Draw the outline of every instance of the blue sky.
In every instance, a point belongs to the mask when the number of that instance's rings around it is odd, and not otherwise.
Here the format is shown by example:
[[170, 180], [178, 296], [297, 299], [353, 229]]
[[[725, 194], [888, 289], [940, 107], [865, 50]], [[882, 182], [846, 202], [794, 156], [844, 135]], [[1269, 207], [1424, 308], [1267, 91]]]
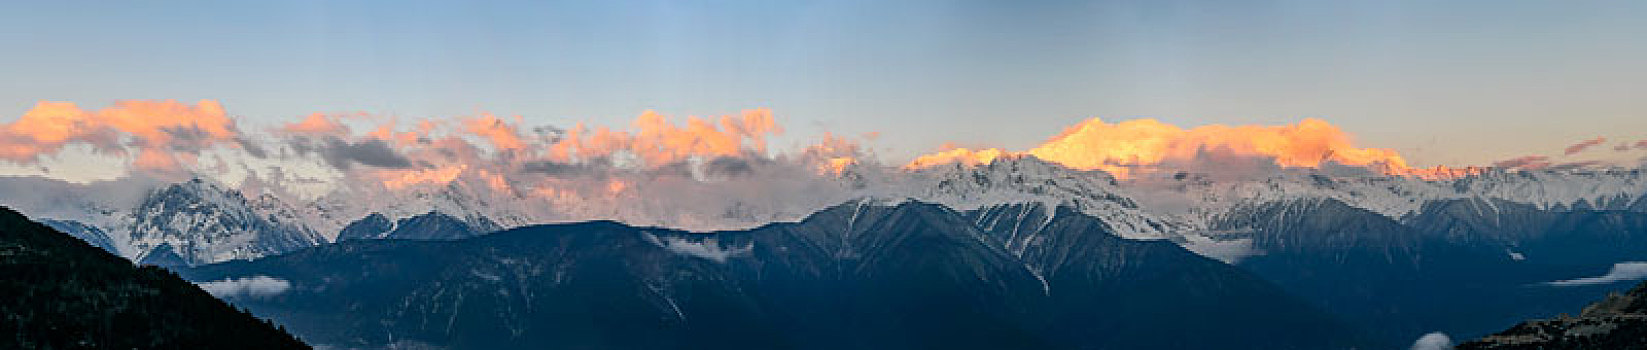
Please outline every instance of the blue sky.
[[1420, 165], [1481, 164], [1527, 154], [1553, 154], [1581, 139], [1605, 135], [1612, 143], [1647, 139], [1647, 1], [1243, 1], [1031, 2], [913, 1], [318, 2], [36, 2], [7, 4], [0, 16], [0, 117], [11, 121], [39, 100], [69, 101], [95, 108], [119, 99], [217, 99], [233, 114], [272, 125], [309, 113], [361, 111], [417, 118], [468, 115], [481, 111], [523, 116], [529, 124], [569, 125], [579, 121], [622, 126], [646, 108], [673, 115], [721, 115], [758, 107], [772, 108], [787, 131], [777, 148], [808, 143], [824, 130], [847, 134], [880, 132], [874, 144], [888, 160], [904, 159], [946, 143], [1026, 149], [1089, 116], [1115, 120], [1152, 116], [1177, 125], [1290, 123], [1306, 117], [1323, 118], [1357, 135], [1361, 146], [1396, 148]]

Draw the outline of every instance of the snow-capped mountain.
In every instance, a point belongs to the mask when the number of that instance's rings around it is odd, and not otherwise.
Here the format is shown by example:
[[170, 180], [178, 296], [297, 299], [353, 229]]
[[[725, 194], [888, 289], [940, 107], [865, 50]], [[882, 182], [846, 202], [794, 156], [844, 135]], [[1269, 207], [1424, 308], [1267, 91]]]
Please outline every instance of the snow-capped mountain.
[[989, 164], [972, 167], [956, 164], [925, 169], [913, 174], [914, 180], [901, 189], [896, 188], [883, 191], [881, 195], [900, 196], [943, 204], [958, 209], [968, 210], [1007, 204], [1040, 203], [1050, 206], [1070, 206], [1088, 215], [1101, 219], [1122, 237], [1138, 239], [1160, 239], [1170, 237], [1175, 228], [1173, 223], [1141, 208], [1128, 193], [1122, 184], [1105, 172], [1073, 170], [1032, 157], [1004, 157]]
[[1312, 198], [1328, 198], [1394, 218], [1399, 218], [1414, 214], [1431, 201], [1463, 199], [1493, 200], [1528, 204], [1542, 210], [1563, 210], [1579, 208], [1622, 209], [1640, 206], [1647, 191], [1647, 174], [1640, 170], [1562, 171], [1515, 171], [1493, 170], [1479, 174], [1451, 180], [1427, 180], [1397, 176], [1371, 176], [1335, 177], [1306, 172], [1286, 172], [1255, 180], [1213, 181], [1199, 180], [1192, 175], [1173, 180], [1140, 181], [1137, 194], [1175, 193], [1190, 199], [1193, 216], [1209, 219], [1240, 206], [1248, 206], [1260, 203]]
[[[1216, 269], [1240, 269], [1332, 310], [1386, 342], [1410, 339], [1412, 332], [1452, 329], [1467, 334], [1493, 329], [1495, 322], [1525, 318], [1527, 313], [1560, 309], [1591, 296], [1580, 293], [1491, 292], [1583, 274], [1588, 269], [1647, 258], [1647, 176], [1640, 171], [1489, 171], [1449, 181], [1366, 174], [1336, 175], [1308, 168], [1247, 177], [1185, 172], [1118, 180], [1102, 172], [1073, 170], [1030, 157], [1004, 157], [986, 165], [933, 167], [919, 170], [847, 169], [836, 178], [801, 178], [783, 187], [746, 183], [765, 179], [709, 179], [701, 186], [657, 193], [642, 182], [603, 197], [570, 197], [556, 201], [464, 179], [392, 191], [351, 189], [303, 201], [264, 194], [250, 196], [204, 179], [157, 186], [123, 200], [103, 202], [96, 195], [124, 188], [105, 184], [78, 187], [35, 180], [0, 179], [0, 197], [82, 238], [110, 246], [127, 258], [147, 264], [215, 269], [247, 263], [201, 264], [279, 255], [280, 264], [303, 264], [300, 254], [324, 254], [330, 259], [378, 249], [398, 250], [422, 240], [484, 241], [498, 235], [483, 233], [543, 224], [603, 220], [619, 221], [632, 236], [615, 242], [638, 260], [615, 264], [641, 269], [636, 287], [656, 291], [640, 299], [678, 318], [695, 313], [668, 307], [677, 294], [658, 282], [682, 282], [666, 272], [681, 260], [654, 255], [658, 250], [713, 264], [744, 264], [749, 256], [768, 256], [758, 264], [801, 264], [785, 257], [799, 249], [816, 249], [822, 265], [782, 265], [784, 269], [822, 273], [835, 268], [877, 268], [900, 264], [898, 255], [872, 250], [904, 244], [888, 241], [926, 237], [922, 227], [943, 231], [938, 244], [961, 244], [964, 248], [932, 259], [980, 263], [1005, 272], [978, 277], [1012, 285], [1011, 291], [1056, 298], [1061, 287], [1104, 288], [1066, 279], [1123, 278], [1179, 286], [1162, 290], [1193, 290], [1197, 284], [1182, 282]], [[418, 265], [407, 279], [439, 269], [428, 288], [406, 291], [423, 305], [458, 305], [447, 297], [491, 292], [513, 272], [547, 279], [563, 262], [542, 259], [543, 250], [526, 249], [498, 259], [479, 247], [460, 258], [438, 249], [418, 252], [460, 266]], [[423, 318], [454, 317], [447, 309], [414, 310], [382, 305], [388, 317], [414, 316], [415, 331], [446, 336], [448, 330], [423, 327]], [[572, 255], [618, 253], [601, 244], [566, 242], [533, 236], [536, 245], [593, 250]], [[1434, 303], [1516, 311], [1512, 313], [1451, 315]], [[737, 281], [747, 271], [702, 265], [715, 281]], [[1194, 263], [1157, 261], [1167, 251], [1199, 254]], [[64, 191], [60, 197], [40, 196], [32, 187]], [[610, 240], [614, 237], [567, 235], [564, 239]], [[562, 228], [617, 228], [609, 222]], [[560, 287], [551, 286], [509, 291], [531, 294]], [[492, 260], [477, 271], [461, 267]], [[703, 227], [736, 227], [710, 234]], [[319, 284], [337, 276], [311, 276]], [[1414, 285], [1428, 286], [1424, 293], [1411, 292]]]
[[[0, 183], [0, 198], [6, 198], [6, 205], [29, 213], [44, 223], [135, 262], [191, 265], [262, 257], [331, 242], [346, 221], [327, 217], [369, 209], [358, 204], [371, 201], [350, 201], [357, 204], [347, 210], [325, 210], [327, 197], [295, 205], [267, 192], [250, 198], [244, 193], [207, 179], [195, 179], [171, 184], [134, 180], [119, 183], [73, 184], [38, 178], [4, 178]], [[449, 186], [442, 191], [408, 193], [409, 198], [387, 200], [381, 209], [400, 214], [391, 218], [404, 223], [399, 231], [413, 232], [405, 235], [436, 237], [450, 233], [429, 233], [459, 227], [481, 234], [502, 228], [491, 217], [513, 218], [515, 227], [523, 223], [519, 217], [505, 215], [506, 206], [491, 206], [457, 186]], [[439, 208], [420, 212], [409, 210]]]
[[337, 236], [337, 241], [362, 239], [447, 240], [467, 238], [492, 232], [501, 228], [484, 217], [474, 218], [468, 221], [435, 211], [424, 214], [392, 221], [380, 213], [373, 213], [344, 227]]
[[323, 238], [301, 221], [293, 209], [271, 196], [261, 196], [250, 201], [238, 191], [226, 189], [207, 181], [196, 179], [164, 187], [154, 192], [130, 213], [129, 245], [143, 254], [132, 258], [139, 259], [154, 253], [155, 247], [166, 247], [192, 264], [255, 258], [311, 246], [325, 242]]
[[469, 226], [493, 230], [549, 221], [550, 217], [540, 214], [541, 203], [533, 202], [516, 194], [493, 190], [484, 186], [476, 186], [460, 180], [441, 185], [412, 187], [402, 191], [390, 191], [359, 189], [344, 189], [297, 205], [307, 224], [330, 240], [339, 240], [338, 234], [349, 225], [369, 215], [378, 214], [391, 221], [433, 213], [439, 213], [460, 219]]

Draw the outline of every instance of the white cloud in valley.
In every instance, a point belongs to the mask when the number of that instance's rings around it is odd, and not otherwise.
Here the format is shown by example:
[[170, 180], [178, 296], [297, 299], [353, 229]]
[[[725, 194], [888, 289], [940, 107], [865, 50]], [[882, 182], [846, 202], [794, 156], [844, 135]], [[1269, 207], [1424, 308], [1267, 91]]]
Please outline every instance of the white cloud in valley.
[[1547, 282], [1545, 284], [1551, 286], [1562, 287], [1583, 286], [1607, 284], [1625, 281], [1634, 281], [1647, 279], [1647, 262], [1621, 262], [1615, 264], [1606, 274], [1599, 276]]
[[282, 279], [262, 275], [242, 278], [231, 278], [213, 281], [197, 283], [200, 288], [219, 298], [266, 298], [282, 294], [291, 288], [291, 283]]

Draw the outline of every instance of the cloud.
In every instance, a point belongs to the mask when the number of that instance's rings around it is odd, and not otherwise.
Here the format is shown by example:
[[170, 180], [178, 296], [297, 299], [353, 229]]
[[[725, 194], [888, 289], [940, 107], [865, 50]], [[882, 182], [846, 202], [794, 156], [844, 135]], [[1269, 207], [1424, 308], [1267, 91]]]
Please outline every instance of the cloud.
[[239, 147], [255, 158], [268, 158], [268, 151], [259, 143], [248, 138], [242, 137], [235, 140]]
[[945, 164], [960, 164], [965, 166], [986, 165], [1001, 157], [1010, 155], [1010, 153], [998, 148], [992, 148], [976, 150], [965, 148], [953, 148], [938, 152], [919, 156], [904, 167], [908, 169], [922, 169]]
[[305, 135], [317, 135], [332, 136], [345, 135], [349, 134], [349, 128], [338, 120], [338, 116], [321, 113], [315, 113], [307, 116], [301, 121], [286, 124], [278, 130], [287, 133]]
[[1605, 165], [1607, 162], [1596, 160], [1590, 160], [1588, 161], [1582, 161], [1559, 163], [1551, 165], [1544, 169], [1555, 170], [1569, 170], [1589, 168]]
[[687, 118], [684, 126], [677, 126], [669, 121], [667, 117], [652, 111], [643, 112], [631, 125], [631, 130], [616, 130], [604, 127], [591, 129], [581, 124], [569, 130], [554, 144], [549, 146], [549, 155], [554, 159], [564, 161], [610, 157], [621, 154], [634, 157], [644, 165], [663, 166], [694, 157], [739, 156], [747, 152], [763, 154], [767, 151], [766, 138], [782, 132], [768, 109], [745, 110], [739, 115], [722, 116], [717, 119]]
[[1592, 139], [1584, 140], [1569, 146], [1564, 149], [1564, 155], [1573, 155], [1584, 151], [1597, 145], [1604, 143], [1607, 139], [1604, 137], [1597, 137]]
[[1306, 119], [1296, 124], [1275, 126], [1246, 125], [1242, 126], [1209, 125], [1186, 129], [1151, 119], [1136, 119], [1112, 124], [1095, 117], [1071, 127], [1041, 145], [1022, 153], [1005, 152], [999, 149], [972, 150], [959, 148], [919, 157], [905, 168], [921, 168], [947, 163], [986, 164], [1004, 154], [1025, 154], [1075, 169], [1105, 171], [1121, 179], [1177, 167], [1203, 160], [1222, 160], [1231, 157], [1258, 159], [1286, 168], [1306, 167], [1318, 168], [1325, 163], [1372, 168], [1398, 173], [1412, 172], [1403, 158], [1391, 149], [1354, 147], [1349, 134], [1322, 120]]
[[347, 170], [354, 164], [359, 164], [382, 168], [411, 168], [412, 162], [392, 148], [387, 142], [379, 139], [369, 138], [351, 142], [337, 137], [328, 136], [320, 139], [306, 138], [295, 138], [290, 141], [289, 145], [301, 155], [312, 153], [319, 154], [327, 164], [339, 169]]
[[1638, 141], [1621, 143], [1612, 148], [1616, 151], [1622, 152], [1641, 149], [1647, 149], [1647, 140], [1640, 140]]
[[1647, 262], [1621, 262], [1615, 264], [1607, 273], [1601, 276], [1546, 282], [1546, 285], [1558, 287], [1586, 286], [1591, 285], [1608, 284], [1625, 281], [1633, 281], [1647, 279]]
[[83, 110], [73, 103], [61, 102], [39, 102], [15, 122], [0, 125], [0, 159], [22, 164], [36, 164], [42, 156], [56, 155], [67, 144], [88, 144], [97, 152], [113, 155], [126, 155], [132, 151], [138, 152], [131, 165], [141, 170], [165, 173], [182, 171], [183, 166], [193, 164], [201, 150], [219, 145], [239, 146], [243, 141], [235, 124], [217, 101], [205, 100], [189, 105], [170, 100], [160, 101], [127, 100], [116, 102], [113, 106], [95, 111]]
[[196, 283], [199, 287], [216, 297], [224, 299], [233, 298], [265, 298], [275, 296], [283, 293], [290, 289], [291, 285], [288, 281], [267, 276], [253, 276], [244, 278], [232, 278], [208, 282]]
[[753, 244], [740, 247], [726, 248], [721, 246], [717, 239], [710, 237], [696, 241], [681, 237], [672, 236], [660, 237], [649, 232], [641, 231], [642, 238], [654, 245], [677, 254], [710, 260], [722, 264], [730, 258], [749, 254], [753, 249]]
[[[810, 164], [814, 164], [820, 172], [839, 175], [846, 171], [850, 167], [860, 165], [873, 156], [858, 142], [826, 132], [822, 136], [820, 141], [805, 148], [801, 154], [801, 161]], [[868, 132], [861, 136], [863, 140], [873, 140], [879, 137], [879, 132]]]
[[1545, 168], [1552, 164], [1547, 156], [1535, 155], [1530, 155], [1499, 161], [1494, 163], [1492, 167], [1506, 169], [1524, 169], [1531, 170]]
[[534, 173], [557, 177], [585, 176], [602, 174], [603, 164], [587, 162], [579, 163], [572, 163], [544, 160], [526, 162], [522, 163], [520, 171], [527, 173]]
[[1186, 249], [1201, 255], [1221, 261], [1228, 264], [1235, 264], [1246, 258], [1263, 254], [1263, 251], [1253, 246], [1253, 240], [1249, 238], [1243, 238], [1222, 240], [1198, 234], [1187, 234], [1181, 237], [1185, 240], [1179, 244]]
[[1445, 350], [1454, 348], [1452, 342], [1449, 336], [1441, 332], [1434, 332], [1423, 335], [1419, 338], [1415, 342], [1410, 348], [1412, 350]]
[[734, 177], [748, 175], [754, 173], [752, 160], [744, 158], [728, 157], [716, 157], [703, 166], [705, 175], [720, 177]]
[[386, 188], [392, 190], [398, 190], [422, 184], [432, 184], [441, 185], [453, 182], [466, 170], [468, 166], [457, 165], [425, 169], [397, 170], [379, 172], [385, 178], [380, 182]]
[[494, 148], [501, 150], [517, 150], [525, 148], [526, 144], [518, 132], [516, 127], [521, 121], [517, 115], [515, 124], [509, 124], [502, 120], [489, 114], [485, 114], [480, 117], [462, 120], [464, 131], [488, 140]]
[[[365, 209], [419, 212], [454, 207], [435, 202], [444, 199], [486, 201], [488, 206], [457, 205], [464, 208], [487, 207], [485, 215], [506, 218], [506, 225], [573, 220], [610, 219], [642, 224], [709, 229], [742, 228], [747, 224], [796, 219], [818, 208], [862, 195], [838, 176], [850, 167], [865, 165], [853, 175], [872, 174], [873, 154], [854, 139], [828, 134], [791, 152], [769, 150], [768, 140], [783, 131], [770, 110], [753, 109], [720, 116], [673, 118], [651, 110], [640, 114], [630, 123], [616, 127], [581, 124], [570, 127], [526, 124], [523, 118], [490, 115], [409, 120], [358, 113], [321, 113], [296, 116], [290, 122], [241, 134], [233, 118], [210, 100], [192, 106], [169, 101], [121, 102], [105, 110], [84, 111], [68, 103], [43, 103], [12, 124], [0, 124], [0, 159], [31, 162], [72, 144], [71, 151], [96, 153], [149, 169], [173, 169], [224, 182], [249, 194], [271, 194], [294, 203], [326, 203], [329, 217], [360, 217]], [[316, 223], [320, 232], [336, 232], [330, 221]], [[429, 191], [458, 191], [458, 196], [432, 195]]]

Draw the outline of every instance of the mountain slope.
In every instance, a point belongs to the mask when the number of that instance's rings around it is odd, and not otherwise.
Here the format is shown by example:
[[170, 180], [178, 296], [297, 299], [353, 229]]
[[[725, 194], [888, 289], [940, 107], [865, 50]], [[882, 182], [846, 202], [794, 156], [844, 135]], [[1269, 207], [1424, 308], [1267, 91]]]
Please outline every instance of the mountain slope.
[[[1318, 336], [1316, 346], [1324, 348], [1345, 347], [1361, 344], [1364, 334], [1343, 331], [1352, 327], [1334, 318], [1321, 318], [1325, 312], [1283, 291], [1280, 287], [1238, 268], [1195, 254], [1165, 240], [1130, 240], [1117, 237], [1103, 221], [1078, 213], [1073, 207], [1050, 207], [1035, 203], [998, 206], [967, 212], [968, 220], [976, 223], [992, 239], [1000, 242], [1043, 278], [1050, 296], [1048, 303], [1058, 310], [1052, 321], [1075, 344], [1100, 344], [1100, 348], [1193, 348], [1228, 347], [1220, 341], [1237, 340], [1242, 344], [1261, 344], [1263, 339], [1278, 340], [1265, 346], [1280, 348], [1295, 346], [1287, 340], [1305, 334]], [[1095, 328], [1154, 340], [1147, 343], [1119, 341], [1090, 332]], [[1266, 325], [1262, 327], [1234, 327], [1230, 324]], [[1198, 339], [1184, 339], [1182, 334], [1197, 334]]]
[[470, 348], [570, 347], [575, 348], [694, 348], [730, 346], [748, 348], [1092, 348], [1197, 347], [1286, 349], [1351, 348], [1367, 344], [1336, 320], [1245, 272], [1193, 254], [1166, 241], [1142, 242], [1117, 238], [1099, 221], [1068, 210], [1056, 211], [1052, 223], [1038, 233], [1070, 247], [1023, 255], [977, 224], [976, 216], [917, 201], [885, 206], [863, 201], [830, 207], [799, 222], [774, 224], [751, 230], [695, 233], [601, 222], [531, 226], [453, 241], [354, 240], [263, 259], [201, 266], [184, 272], [193, 280], [209, 280], [266, 275], [291, 281], [293, 289], [276, 297], [237, 299], [236, 303], [286, 324], [309, 340], [341, 346], [370, 346], [406, 342]]
[[97, 227], [88, 225], [76, 221], [44, 219], [38, 222], [60, 232], [67, 234], [113, 254], [119, 254], [117, 246], [113, 239], [105, 232]]
[[151, 267], [135, 268], [127, 261], [48, 227], [34, 222], [7, 208], [0, 208], [0, 277], [0, 313], [6, 321], [0, 323], [0, 348], [218, 348], [307, 349], [301, 342], [270, 324], [237, 310], [167, 271]]
[[1576, 307], [1606, 291], [1594, 286], [1553, 287], [1542, 283], [1592, 274], [1622, 261], [1647, 261], [1647, 214], [1617, 210], [1555, 210], [1496, 200], [1443, 200], [1426, 203], [1421, 210], [1400, 221], [1332, 199], [1307, 199], [1269, 203], [1231, 211], [1213, 226], [1220, 234], [1252, 240], [1259, 253], [1236, 264], [1349, 320], [1390, 343], [1437, 331], [1467, 338], [1484, 334], [1506, 323]]

